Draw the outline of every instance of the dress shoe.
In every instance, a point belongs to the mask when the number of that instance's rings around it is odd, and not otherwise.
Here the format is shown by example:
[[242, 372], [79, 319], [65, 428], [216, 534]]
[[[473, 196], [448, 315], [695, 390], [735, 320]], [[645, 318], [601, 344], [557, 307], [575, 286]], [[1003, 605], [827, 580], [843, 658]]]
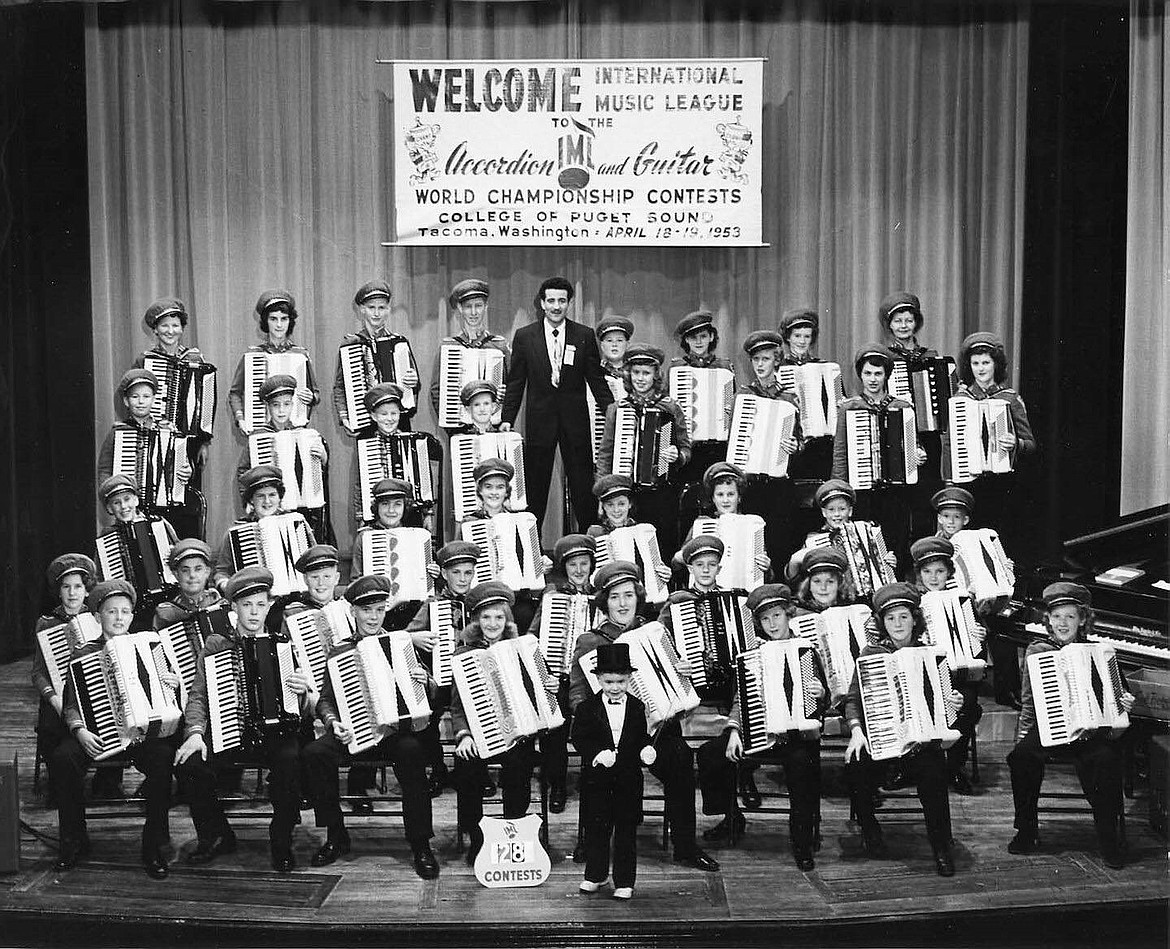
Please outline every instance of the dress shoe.
[[801, 849], [794, 848], [793, 853], [794, 860], [799, 870], [803, 872], [807, 872], [815, 869], [815, 862], [810, 850], [801, 848]]
[[82, 838], [80, 839], [62, 840], [58, 857], [53, 869], [58, 872], [68, 871], [74, 868], [82, 858], [89, 854], [90, 848], [88, 839]]
[[1110, 846], [1102, 846], [1101, 851], [1101, 859], [1105, 866], [1111, 869], [1119, 870], [1124, 868], [1124, 857], [1121, 848], [1114, 844]]
[[231, 834], [198, 841], [194, 849], [188, 853], [186, 860], [187, 864], [198, 865], [210, 863], [220, 855], [234, 853], [237, 847], [237, 842], [234, 834]]
[[143, 861], [144, 870], [147, 876], [156, 880], [162, 880], [168, 878], [169, 870], [167, 862], [159, 851], [156, 851], [152, 854], [143, 854]]
[[1007, 847], [1009, 853], [1020, 855], [1033, 853], [1040, 847], [1040, 840], [1038, 834], [1033, 831], [1024, 831], [1022, 830], [1017, 832]]
[[713, 858], [701, 849], [696, 849], [688, 853], [676, 853], [673, 861], [677, 864], [686, 865], [705, 872], [717, 872], [720, 868], [719, 863]]
[[952, 877], [955, 872], [954, 862], [949, 847], [948, 848], [935, 852], [934, 856], [936, 871], [939, 876], [944, 877]]
[[974, 789], [969, 777], [964, 770], [958, 769], [951, 777], [951, 784], [956, 793], [966, 796], [974, 794]]
[[365, 815], [373, 814], [374, 808], [374, 804], [372, 800], [367, 797], [364, 797], [350, 803], [351, 810], [354, 814]]
[[725, 817], [715, 825], [703, 832], [702, 836], [705, 841], [714, 843], [728, 841], [732, 838], [734, 829], [734, 835], [737, 839], [744, 834], [746, 827], [746, 821], [743, 815], [737, 815]]
[[310, 862], [313, 867], [323, 867], [334, 863], [340, 856], [349, 854], [351, 850], [351, 841], [347, 832], [342, 831], [336, 834], [329, 834], [326, 841], [311, 858]]
[[482, 797], [485, 799], [489, 799], [495, 796], [498, 790], [495, 782], [489, 777], [485, 779], [485, 780], [481, 790]]
[[887, 851], [880, 825], [874, 819], [862, 824], [861, 829], [863, 841], [863, 847], [867, 855], [876, 859], [884, 859], [887, 855]]
[[573, 851], [571, 859], [574, 864], [581, 864], [585, 863], [587, 859], [587, 855], [584, 843], [582, 839], [578, 839]]
[[613, 898], [620, 900], [628, 900], [632, 899], [634, 891], [632, 887], [616, 887], [613, 892]]
[[881, 789], [887, 791], [894, 791], [904, 789], [912, 785], [914, 780], [904, 771], [900, 768], [894, 768], [889, 771], [887, 779], [881, 783]]
[[438, 878], [440, 871], [440, 867], [436, 857], [429, 843], [424, 843], [413, 848], [413, 863], [416, 874], [422, 879], [427, 880]]
[[762, 805], [762, 796], [754, 781], [754, 774], [750, 771], [745, 771], [740, 777], [738, 790], [743, 809], [752, 810], [759, 809]]
[[563, 812], [566, 805], [567, 791], [566, 786], [562, 783], [559, 783], [550, 785], [549, 794], [548, 808], [550, 812], [558, 814]]
[[579, 884], [579, 892], [590, 894], [598, 892], [609, 880], [597, 882], [586, 879]]
[[291, 850], [285, 850], [283, 851], [273, 851], [271, 859], [271, 863], [274, 870], [279, 873], [290, 873], [297, 867]]

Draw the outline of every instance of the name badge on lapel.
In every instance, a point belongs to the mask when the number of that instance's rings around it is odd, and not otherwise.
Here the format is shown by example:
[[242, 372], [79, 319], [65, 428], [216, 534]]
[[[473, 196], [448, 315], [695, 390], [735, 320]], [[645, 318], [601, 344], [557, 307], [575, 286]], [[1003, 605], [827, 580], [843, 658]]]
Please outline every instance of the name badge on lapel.
[[576, 348], [575, 345], [566, 345], [563, 356], [562, 365], [574, 365]]

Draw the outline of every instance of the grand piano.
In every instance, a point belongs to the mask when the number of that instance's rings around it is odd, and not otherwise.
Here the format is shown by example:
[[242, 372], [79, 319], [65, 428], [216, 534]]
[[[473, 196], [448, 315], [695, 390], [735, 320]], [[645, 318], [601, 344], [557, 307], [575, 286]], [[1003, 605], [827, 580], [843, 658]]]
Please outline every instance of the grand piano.
[[1064, 542], [1062, 563], [1042, 566], [1018, 578], [1013, 597], [992, 621], [997, 635], [1024, 647], [1043, 629], [1041, 593], [1045, 586], [1058, 580], [1072, 580], [1091, 590], [1096, 617], [1095, 634], [1089, 638], [1111, 643], [1138, 703], [1135, 715], [1170, 720], [1170, 643], [1167, 638], [1170, 615], [1170, 505], [1128, 515], [1102, 530]]

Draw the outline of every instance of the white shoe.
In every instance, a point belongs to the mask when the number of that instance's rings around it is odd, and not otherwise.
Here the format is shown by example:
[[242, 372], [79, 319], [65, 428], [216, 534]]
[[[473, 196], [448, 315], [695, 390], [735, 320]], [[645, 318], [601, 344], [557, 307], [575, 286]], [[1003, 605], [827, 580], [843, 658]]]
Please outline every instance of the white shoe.
[[579, 891], [585, 893], [595, 893], [609, 881], [596, 882], [585, 879], [579, 884]]
[[632, 887], [618, 887], [614, 889], [613, 896], [615, 899], [624, 900], [628, 900], [632, 899], [634, 891]]

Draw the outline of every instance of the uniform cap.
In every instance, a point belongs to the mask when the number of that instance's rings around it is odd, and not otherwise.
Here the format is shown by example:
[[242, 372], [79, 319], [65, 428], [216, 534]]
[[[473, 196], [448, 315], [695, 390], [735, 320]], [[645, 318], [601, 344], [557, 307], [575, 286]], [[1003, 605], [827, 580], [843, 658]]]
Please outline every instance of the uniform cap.
[[104, 503], [108, 503], [113, 496], [123, 491], [130, 491], [137, 495], [141, 495], [136, 478], [128, 474], [120, 473], [112, 475], [104, 480], [99, 487], [98, 492], [99, 499]]
[[461, 562], [478, 562], [482, 556], [482, 551], [478, 544], [472, 542], [460, 540], [454, 540], [442, 546], [435, 555], [436, 562], [440, 568], [447, 568]]
[[167, 316], [178, 316], [183, 326], [187, 326], [188, 316], [184, 302], [176, 298], [160, 298], [152, 303], [145, 312], [144, 319], [148, 326], [153, 329], [161, 319]]
[[879, 616], [895, 606], [906, 606], [913, 609], [919, 607], [921, 602], [921, 595], [914, 587], [906, 583], [892, 583], [881, 587], [874, 593], [873, 600], [874, 613]]
[[888, 294], [881, 302], [879, 306], [879, 319], [887, 329], [893, 316], [900, 311], [907, 310], [913, 313], [915, 317], [916, 331], [922, 327], [923, 319], [919, 298], [915, 294], [900, 290]]
[[384, 382], [370, 388], [366, 393], [363, 400], [367, 411], [373, 413], [379, 405], [389, 402], [397, 402], [401, 408], [403, 396], [403, 388], [392, 382]]
[[473, 470], [473, 479], [477, 485], [489, 477], [498, 476], [503, 477], [510, 482], [515, 474], [514, 466], [506, 460], [497, 458], [488, 458], [476, 465]]
[[705, 489], [710, 492], [719, 481], [731, 479], [742, 485], [745, 479], [745, 474], [739, 467], [729, 462], [721, 461], [713, 464], [704, 472], [702, 480]]
[[274, 583], [274, 577], [271, 571], [264, 567], [254, 566], [242, 569], [233, 574], [226, 583], [224, 593], [226, 599], [233, 602], [249, 595], [262, 591], [270, 591]]
[[622, 332], [628, 340], [634, 335], [635, 327], [633, 321], [624, 316], [612, 314], [604, 317], [599, 321], [595, 329], [596, 338], [600, 340], [608, 333], [612, 331]]
[[266, 403], [276, 396], [284, 394], [295, 394], [297, 387], [297, 381], [293, 376], [285, 374], [276, 374], [268, 377], [262, 384], [259, 391], [259, 397], [261, 401]]
[[495, 384], [487, 380], [478, 379], [470, 381], [463, 385], [460, 391], [460, 400], [463, 405], [468, 406], [475, 397], [481, 394], [488, 393], [493, 399], [498, 401], [498, 392]]
[[583, 534], [576, 533], [566, 535], [560, 538], [554, 546], [553, 557], [554, 564], [561, 567], [568, 558], [581, 554], [587, 554], [595, 559], [596, 553], [596, 542], [594, 538]]
[[339, 555], [336, 547], [326, 544], [318, 544], [311, 547], [298, 558], [294, 565], [295, 569], [303, 574], [327, 566], [337, 566], [339, 562]]
[[778, 331], [783, 339], [787, 340], [792, 331], [801, 327], [810, 327], [815, 331], [819, 330], [819, 317], [815, 310], [807, 308], [794, 308], [784, 312], [778, 326]]
[[809, 551], [805, 556], [802, 563], [802, 569], [806, 576], [810, 576], [815, 572], [821, 570], [832, 570], [844, 575], [849, 567], [844, 553], [832, 547], [817, 547]]
[[372, 498], [375, 505], [379, 502], [396, 498], [405, 498], [413, 496], [413, 489], [409, 482], [399, 478], [387, 477], [377, 482], [372, 491]]
[[974, 505], [974, 498], [971, 492], [961, 487], [948, 486], [936, 492], [931, 499], [931, 504], [936, 512], [947, 506], [956, 506], [961, 507], [970, 512]]
[[1090, 607], [1092, 601], [1091, 592], [1085, 587], [1076, 583], [1065, 581], [1060, 581], [1051, 584], [1044, 588], [1042, 596], [1046, 609], [1050, 610], [1061, 605], [1072, 604], [1082, 607]]
[[945, 560], [953, 560], [954, 554], [954, 546], [952, 542], [944, 538], [934, 537], [927, 537], [915, 541], [910, 548], [910, 554], [915, 567], [919, 567], [932, 560], [940, 559]]
[[750, 356], [762, 349], [769, 348], [780, 348], [783, 341], [779, 333], [769, 330], [757, 330], [749, 334], [744, 341], [742, 349]]
[[714, 316], [711, 312], [704, 310], [698, 310], [690, 313], [683, 317], [676, 325], [674, 332], [676, 337], [681, 340], [690, 334], [703, 329], [714, 329]]
[[595, 496], [599, 502], [624, 494], [631, 495], [633, 490], [632, 480], [628, 475], [610, 474], [597, 479], [592, 489]]
[[502, 603], [510, 607], [515, 603], [515, 594], [507, 585], [499, 581], [491, 581], [477, 584], [465, 595], [465, 605], [468, 612], [473, 614], [487, 606]]
[[856, 374], [860, 378], [862, 367], [865, 362], [877, 360], [884, 366], [888, 377], [893, 370], [894, 358], [892, 351], [884, 345], [879, 343], [871, 343], [860, 348], [855, 355], [854, 364]]
[[960, 364], [965, 364], [973, 352], [1003, 350], [1004, 346], [1002, 339], [996, 334], [988, 331], [979, 331], [965, 337], [960, 347]]
[[361, 305], [377, 298], [383, 298], [388, 301], [393, 297], [389, 286], [385, 281], [379, 280], [374, 280], [364, 284], [359, 288], [355, 294], [354, 299], [355, 304]]
[[615, 586], [625, 581], [632, 581], [636, 583], [641, 583], [641, 575], [636, 564], [632, 562], [619, 560], [610, 562], [598, 570], [594, 579], [594, 585], [598, 593], [603, 596]]
[[210, 566], [214, 565], [213, 555], [209, 546], [203, 541], [197, 538], [188, 538], [181, 540], [172, 547], [168, 559], [169, 566], [176, 569], [182, 561], [195, 557], [201, 558]]
[[747, 597], [746, 604], [753, 616], [757, 616], [762, 612], [775, 606], [780, 605], [787, 607], [792, 602], [792, 594], [790, 589], [786, 584], [775, 583], [762, 585], [751, 592]]
[[725, 545], [721, 538], [715, 535], [700, 534], [693, 537], [684, 544], [679, 552], [684, 564], [689, 564], [697, 557], [704, 554], [712, 554], [721, 559], [725, 551]]
[[854, 504], [856, 499], [856, 491], [848, 482], [841, 479], [830, 479], [819, 486], [815, 494], [815, 503], [822, 508], [828, 501], [838, 497], [842, 497], [848, 500], [850, 504]]
[[46, 570], [46, 577], [51, 588], [57, 586], [65, 576], [73, 572], [82, 573], [83, 581], [88, 582], [96, 575], [96, 567], [92, 559], [85, 554], [77, 553], [66, 553], [55, 558], [51, 561]]
[[624, 357], [626, 365], [645, 364], [653, 365], [660, 368], [665, 363], [665, 354], [662, 349], [645, 344], [634, 344], [627, 349]]
[[468, 278], [459, 282], [451, 289], [448, 300], [450, 306], [454, 308], [459, 304], [473, 298], [489, 298], [489, 286], [486, 281], [476, 278]]
[[157, 393], [160, 387], [159, 380], [154, 372], [145, 368], [133, 368], [126, 371], [121, 378], [118, 385], [118, 394], [125, 396], [134, 385], [147, 384]]
[[252, 496], [259, 488], [271, 485], [276, 487], [279, 493], [283, 497], [285, 488], [281, 471], [277, 466], [265, 464], [256, 466], [247, 470], [240, 478], [241, 495], [245, 503], [249, 502]]
[[345, 591], [344, 596], [347, 601], [355, 605], [370, 605], [382, 602], [387, 602], [392, 592], [392, 586], [389, 578], [381, 575], [367, 574], [350, 583]]
[[285, 305], [290, 309], [295, 309], [295, 300], [292, 294], [286, 290], [274, 289], [265, 291], [259, 296], [255, 308], [255, 315], [260, 316], [271, 310]]
[[137, 603], [137, 595], [132, 585], [124, 580], [117, 579], [102, 581], [96, 584], [87, 596], [86, 603], [87, 608], [91, 613], [96, 613], [107, 599], [117, 595], [122, 595], [129, 599], [133, 608]]

